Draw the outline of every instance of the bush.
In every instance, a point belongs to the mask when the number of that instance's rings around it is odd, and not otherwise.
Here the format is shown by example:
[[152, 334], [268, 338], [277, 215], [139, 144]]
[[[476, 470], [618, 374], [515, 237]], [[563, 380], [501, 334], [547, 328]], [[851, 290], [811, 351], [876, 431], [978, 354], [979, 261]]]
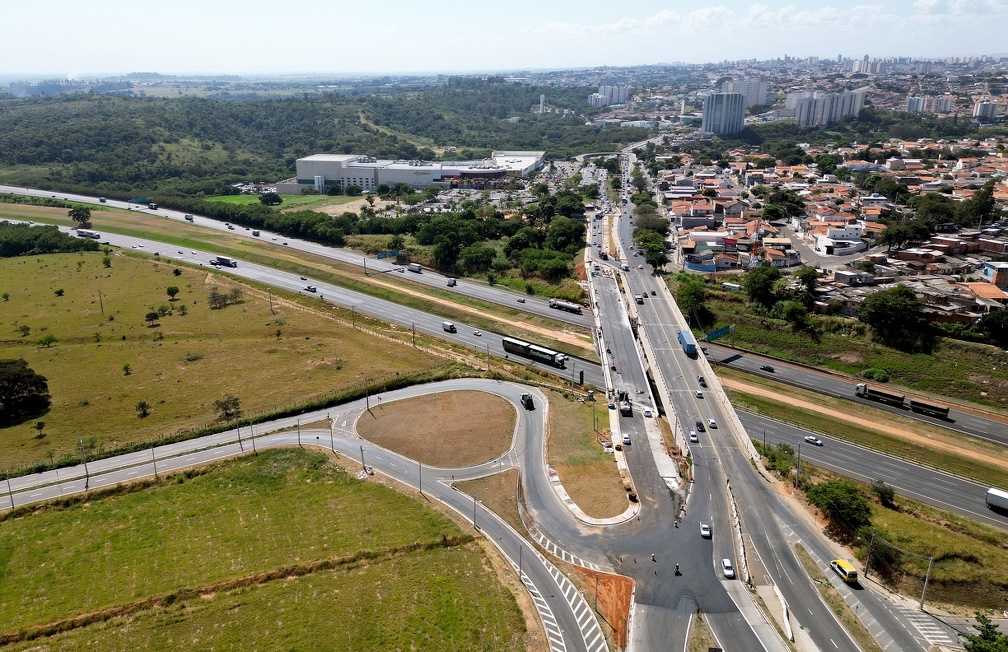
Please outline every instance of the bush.
[[877, 382], [884, 383], [889, 380], [889, 376], [885, 369], [878, 368], [868, 368], [863, 370], [861, 375], [865, 378]]

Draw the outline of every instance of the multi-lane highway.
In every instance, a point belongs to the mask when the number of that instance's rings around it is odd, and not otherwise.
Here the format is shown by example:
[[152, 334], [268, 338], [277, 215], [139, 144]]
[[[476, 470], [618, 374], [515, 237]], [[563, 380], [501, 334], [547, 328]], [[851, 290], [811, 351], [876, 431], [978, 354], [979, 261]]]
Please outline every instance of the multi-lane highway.
[[[750, 599], [739, 583], [720, 577], [719, 559], [730, 558], [740, 567], [736, 541], [729, 520], [729, 483], [752, 550], [748, 563], [755, 580], [776, 583], [790, 604], [802, 604], [806, 610], [796, 616], [820, 649], [856, 649], [809, 582], [787, 544], [802, 542], [818, 560], [829, 560], [835, 553], [814, 528], [793, 514], [764, 480], [754, 473], [745, 450], [746, 432], [720, 390], [706, 360], [686, 357], [675, 338], [682, 319], [662, 282], [634, 265], [625, 273], [612, 266], [593, 283], [604, 366], [578, 360], [574, 363], [589, 385], [630, 393], [636, 407], [633, 417], [619, 419], [619, 428], [632, 438], [625, 455], [643, 506], [639, 520], [608, 528], [589, 528], [575, 521], [548, 489], [546, 480], [525, 480], [531, 515], [544, 532], [579, 556], [636, 578], [636, 606], [631, 639], [638, 649], [659, 649], [684, 636], [694, 612], [702, 610], [725, 649], [777, 649], [774, 640], [743, 615], [751, 611]], [[444, 333], [440, 317], [312, 280], [325, 300], [439, 337], [446, 337], [489, 355], [504, 356], [498, 337], [486, 332], [481, 338], [461, 323], [457, 334]], [[677, 522], [681, 505], [662, 472], [664, 449], [653, 419], [643, 417], [645, 409], [655, 412], [659, 406], [667, 411], [682, 445], [697, 420], [714, 419], [719, 428], [707, 430], [691, 448], [695, 480], [682, 522]], [[882, 479], [908, 495], [948, 501], [952, 478], [911, 483], [915, 467], [900, 462], [887, 467], [871, 460], [863, 468], [884, 469], [894, 477]], [[918, 649], [923, 641], [892, 615], [876, 614], [888, 607], [868, 590], [857, 598], [889, 634], [879, 634], [901, 649]], [[116, 246], [133, 247], [196, 264], [208, 262], [211, 255], [128, 237], [102, 234]], [[293, 275], [244, 262], [226, 271], [274, 286], [298, 291], [306, 283]], [[634, 292], [643, 291], [648, 297], [633, 315], [646, 346], [639, 348], [614, 278], [618, 273]], [[453, 290], [514, 307], [516, 294], [460, 280]], [[593, 315], [578, 316], [552, 310], [543, 302], [528, 299], [522, 308], [591, 329]], [[286, 239], [288, 246], [351, 263], [365, 264], [359, 254]], [[744, 415], [746, 428], [767, 428], [769, 440], [799, 438], [801, 432]], [[852, 446], [850, 452], [830, 442], [808, 457], [830, 469], [828, 450], [843, 450], [854, 459], [865, 453]], [[957, 498], [963, 489], [959, 511], [974, 509], [975, 486], [953, 483]], [[629, 220], [620, 220], [617, 236], [624, 251], [631, 245]], [[428, 272], [411, 276], [411, 280], [445, 286], [447, 278]], [[393, 264], [367, 259], [368, 270], [399, 275]], [[699, 522], [713, 524], [714, 536], [710, 540], [699, 537]], [[727, 364], [750, 364], [733, 351], [719, 359]], [[644, 366], [649, 365], [658, 393], [654, 397]], [[204, 227], [226, 229], [223, 224], [197, 218]], [[696, 375], [706, 375], [713, 387], [700, 388]], [[677, 577], [668, 571], [676, 561], [686, 573]], [[159, 209], [157, 214], [181, 220], [184, 216]], [[79, 201], [97, 200], [61, 194], [57, 196]], [[0, 191], [16, 190], [28, 194], [48, 194], [0, 187]], [[17, 484], [19, 494], [36, 498]]]

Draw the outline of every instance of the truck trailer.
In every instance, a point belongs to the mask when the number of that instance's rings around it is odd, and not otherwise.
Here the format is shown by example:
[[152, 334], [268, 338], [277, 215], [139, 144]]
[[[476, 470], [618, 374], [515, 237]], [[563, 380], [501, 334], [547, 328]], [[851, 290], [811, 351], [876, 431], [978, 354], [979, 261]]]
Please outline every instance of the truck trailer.
[[217, 256], [215, 260], [217, 264], [223, 266], [232, 267], [234, 268], [238, 266], [237, 261], [228, 257], [224, 256]]
[[582, 314], [582, 306], [578, 304], [556, 299], [549, 299], [549, 307], [555, 309], [562, 310], [577, 314]]
[[1004, 512], [1008, 512], [1008, 491], [1004, 491], [996, 488], [990, 488], [987, 493], [986, 498], [986, 504], [989, 509], [996, 510]]
[[697, 354], [697, 344], [693, 333], [688, 329], [681, 329], [678, 334], [678, 340], [686, 354], [691, 357], [695, 357]]

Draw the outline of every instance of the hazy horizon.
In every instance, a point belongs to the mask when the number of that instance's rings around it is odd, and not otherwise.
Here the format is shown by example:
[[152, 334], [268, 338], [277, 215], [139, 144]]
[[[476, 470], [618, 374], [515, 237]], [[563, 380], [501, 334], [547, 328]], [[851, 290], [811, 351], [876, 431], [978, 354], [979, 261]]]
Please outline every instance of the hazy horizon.
[[480, 6], [449, 0], [433, 11], [430, 6], [396, 0], [294, 13], [262, 0], [252, 0], [236, 8], [219, 0], [178, 0], [167, 9], [151, 4], [109, 0], [81, 3], [68, 0], [43, 0], [42, 5], [25, 3], [5, 9], [8, 26], [31, 25], [44, 29], [44, 46], [39, 47], [40, 29], [10, 29], [0, 43], [0, 57], [8, 68], [0, 72], [0, 80], [103, 78], [145, 71], [178, 76], [232, 75], [245, 77], [473, 74], [655, 65], [662, 63], [710, 63], [728, 60], [818, 56], [939, 58], [998, 55], [966, 47], [1004, 50], [1003, 26], [1008, 18], [1008, 0], [892, 0], [852, 6], [833, 0], [807, 0], [799, 6], [778, 0], [728, 0], [673, 10], [659, 0], [641, 0], [632, 6], [594, 0], [572, 3], [542, 3], [523, 0]]

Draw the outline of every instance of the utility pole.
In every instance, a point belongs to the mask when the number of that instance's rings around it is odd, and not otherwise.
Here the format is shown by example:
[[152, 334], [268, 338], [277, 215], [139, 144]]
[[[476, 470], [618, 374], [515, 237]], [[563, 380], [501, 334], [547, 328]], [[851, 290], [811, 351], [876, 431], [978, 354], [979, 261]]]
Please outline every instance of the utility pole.
[[254, 429], [252, 425], [250, 425], [251, 438], [253, 450], [253, 451], [257, 456], [257, 450], [256, 452], [255, 444]]
[[103, 304], [102, 295], [100, 290], [98, 290], [98, 294], [101, 312], [102, 315], [104, 315], [104, 311]]
[[274, 308], [273, 306], [271, 288], [267, 288], [269, 299], [271, 314], [275, 314]]
[[237, 428], [238, 444], [239, 442], [241, 452], [244, 452], [243, 445], [241, 438], [240, 429], [240, 424]]
[[418, 462], [419, 470], [419, 492], [422, 496], [423, 495], [422, 486], [422, 462]]
[[361, 458], [362, 468], [365, 473], [367, 472], [367, 468], [364, 459], [364, 452], [363, 445], [360, 445], [360, 452]]
[[352, 328], [355, 328], [355, 307], [351, 305], [350, 310], [351, 308], [352, 324]]
[[367, 411], [370, 411], [369, 402], [369, 385], [368, 380], [369, 379], [365, 378], [366, 401], [366, 407]]
[[297, 425], [298, 447], [303, 448], [301, 441], [300, 421], [300, 417], [298, 417], [297, 421]]
[[866, 557], [864, 575], [865, 579], [869, 578], [868, 577], [870, 560], [872, 552], [873, 544], [876, 534], [873, 530], [871, 539], [870, 539], [868, 552]]
[[368, 274], [366, 266], [366, 257], [364, 257], [363, 260], [364, 275], [367, 276]]
[[158, 473], [156, 465], [156, 458], [154, 445], [152, 443], [151, 448], [153, 465], [154, 467], [155, 477], [158, 478]]
[[796, 489], [798, 488], [800, 473], [800, 465], [801, 457], [800, 452], [801, 442], [799, 442], [798, 445], [796, 470], [795, 481], [794, 485]]
[[330, 418], [329, 428], [330, 432], [331, 450], [333, 452], [335, 452], [334, 447], [334, 441], [333, 434], [332, 421]]
[[479, 530], [479, 527], [476, 522], [476, 499], [477, 498], [473, 497], [473, 520], [472, 518], [474, 529]]
[[415, 323], [412, 323], [412, 347], [416, 347], [415, 337], [416, 333], [415, 328]]
[[8, 471], [8, 476], [6, 480], [8, 488], [8, 492], [11, 505], [11, 509], [13, 510], [15, 506], [11, 488], [9, 473]]

